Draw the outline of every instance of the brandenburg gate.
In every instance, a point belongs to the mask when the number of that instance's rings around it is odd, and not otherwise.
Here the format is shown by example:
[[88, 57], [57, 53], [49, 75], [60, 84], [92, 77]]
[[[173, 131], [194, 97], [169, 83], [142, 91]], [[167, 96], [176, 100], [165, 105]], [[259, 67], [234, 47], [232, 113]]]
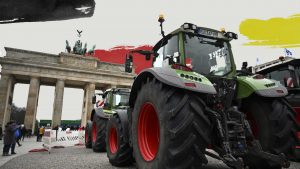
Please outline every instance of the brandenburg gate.
[[64, 91], [64, 87], [79, 88], [84, 90], [84, 94], [81, 119], [81, 125], [85, 126], [87, 119], [89, 119], [93, 108], [92, 97], [96, 90], [105, 90], [112, 87], [130, 87], [132, 84], [134, 75], [124, 72], [124, 65], [106, 63], [99, 61], [99, 59], [93, 57], [77, 55], [70, 53], [61, 53], [57, 55], [11, 48], [6, 47], [6, 56], [0, 58], [0, 63], [2, 67], [0, 85], [0, 122], [3, 128], [10, 119], [11, 113], [11, 108], [13, 97], [14, 87], [16, 83], [22, 83], [29, 84], [29, 90], [24, 123], [27, 129], [31, 128], [34, 132], [40, 85], [55, 86], [55, 94], [53, 108], [52, 127], [54, 127], [61, 124], [62, 111]]

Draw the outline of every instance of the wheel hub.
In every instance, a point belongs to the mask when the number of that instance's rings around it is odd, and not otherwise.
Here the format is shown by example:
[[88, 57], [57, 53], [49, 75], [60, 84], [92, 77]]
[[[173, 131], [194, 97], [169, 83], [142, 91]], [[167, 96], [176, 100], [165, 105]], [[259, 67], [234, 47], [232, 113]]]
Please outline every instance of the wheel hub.
[[116, 128], [112, 127], [109, 132], [109, 146], [111, 153], [115, 154], [117, 152], [118, 148], [118, 143], [117, 132]]
[[96, 142], [97, 134], [97, 127], [95, 122], [93, 122], [92, 129], [92, 142], [95, 143]]
[[157, 115], [157, 113], [152, 103], [147, 102], [146, 104], [145, 102], [141, 108], [138, 121], [138, 144], [140, 152], [145, 161], [150, 161], [154, 160], [157, 154], [159, 145], [160, 137], [160, 132], [159, 123]]

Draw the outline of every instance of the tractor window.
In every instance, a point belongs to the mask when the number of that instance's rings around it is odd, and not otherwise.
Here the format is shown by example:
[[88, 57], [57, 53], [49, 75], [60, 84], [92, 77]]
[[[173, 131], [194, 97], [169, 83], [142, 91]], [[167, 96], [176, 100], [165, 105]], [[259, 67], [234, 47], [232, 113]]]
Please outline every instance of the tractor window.
[[174, 55], [179, 52], [178, 41], [178, 35], [174, 35], [176, 36], [171, 37], [165, 45], [160, 48], [157, 52], [158, 56], [155, 59], [153, 63], [153, 67], [163, 67], [169, 65], [173, 63], [179, 63], [179, 57], [175, 58]]
[[110, 101], [111, 97], [111, 92], [108, 92], [106, 95], [105, 100], [104, 98], [104, 103], [105, 105], [110, 107], [111, 105], [111, 99]]
[[283, 85], [287, 87], [293, 87], [291, 88], [295, 87], [294, 80], [296, 80], [292, 78], [290, 70], [286, 69], [282, 69], [284, 70], [279, 70], [271, 72], [268, 75], [267, 73], [267, 77], [278, 81]]
[[164, 51], [164, 55], [165, 57], [170, 56], [174, 56], [174, 52], [175, 53], [179, 51], [178, 48], [179, 44], [178, 46], [178, 36], [176, 35], [177, 36], [173, 36], [170, 40], [169, 38], [168, 42], [165, 46]]
[[163, 52], [164, 47], [161, 47], [157, 52], [158, 55], [155, 59], [153, 63], [153, 67], [162, 67], [163, 59], [163, 55], [164, 57]]
[[228, 46], [226, 42], [222, 40], [205, 38], [187, 34], [185, 37], [185, 56], [186, 66], [191, 68], [195, 71], [201, 74], [210, 75], [222, 76], [230, 72], [232, 68], [230, 54]]
[[300, 67], [296, 67], [295, 69], [297, 78], [298, 86], [300, 86]]
[[128, 105], [129, 99], [129, 93], [115, 93], [113, 99], [113, 107], [126, 106]]

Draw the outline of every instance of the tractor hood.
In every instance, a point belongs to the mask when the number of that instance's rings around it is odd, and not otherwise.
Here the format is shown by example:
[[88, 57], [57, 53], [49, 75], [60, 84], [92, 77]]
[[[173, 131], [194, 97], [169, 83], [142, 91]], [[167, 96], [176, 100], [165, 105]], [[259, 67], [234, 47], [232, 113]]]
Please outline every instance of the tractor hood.
[[282, 85], [278, 82], [274, 80], [264, 78], [260, 78], [256, 76], [258, 75], [254, 75], [252, 76], [238, 76], [237, 79], [239, 83], [238, 87], [238, 91], [237, 98], [239, 99], [244, 98], [249, 96], [253, 93], [255, 93], [258, 95], [266, 97], [283, 97], [287, 95], [288, 93], [287, 89]]
[[198, 73], [168, 68], [159, 68], [158, 67], [154, 68], [146, 69], [145, 71], [152, 73], [157, 79], [163, 83], [176, 87], [197, 92], [211, 94], [216, 94], [216, 91], [214, 87], [210, 81], [204, 76]]

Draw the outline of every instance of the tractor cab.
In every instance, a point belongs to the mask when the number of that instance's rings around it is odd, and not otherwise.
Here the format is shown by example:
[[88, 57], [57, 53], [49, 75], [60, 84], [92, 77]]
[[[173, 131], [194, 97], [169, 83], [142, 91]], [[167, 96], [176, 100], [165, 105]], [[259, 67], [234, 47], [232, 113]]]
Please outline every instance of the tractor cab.
[[[110, 111], [113, 109], [124, 109], [128, 106], [128, 102], [130, 93], [130, 89], [116, 88], [112, 88], [107, 90], [103, 93], [98, 93], [93, 96], [93, 104], [96, 104], [96, 107], [103, 108], [105, 112], [106, 111]], [[101, 98], [96, 101], [96, 95], [101, 96]]]
[[[231, 76], [235, 74], [236, 68], [231, 48], [230, 41], [238, 38], [237, 34], [231, 32], [227, 32], [223, 29], [219, 31], [213, 29], [201, 27], [190, 23], [184, 23], [180, 28], [165, 36], [162, 25], [164, 21], [163, 16], [160, 16], [159, 20], [161, 28], [161, 33], [163, 37], [153, 48], [152, 51], [132, 51], [126, 56], [125, 72], [132, 72], [132, 53], [139, 53], [146, 56], [146, 60], [153, 59], [153, 67], [169, 67], [173, 69], [199, 73], [199, 74], [206, 76]], [[149, 56], [153, 55], [153, 57]]]
[[295, 90], [300, 87], [300, 59], [296, 59], [288, 57], [279, 57], [281, 58], [253, 67], [253, 72], [256, 73], [264, 75], [268, 78], [273, 79], [279, 82], [290, 90]]
[[155, 55], [153, 63], [153, 67], [163, 67], [170, 66], [174, 69], [181, 69], [187, 71], [193, 71], [203, 75], [221, 76], [225, 76], [235, 71], [235, 66], [231, 50], [230, 44], [230, 40], [237, 39], [237, 35], [231, 32], [219, 31], [207, 28], [199, 27], [193, 24], [185, 23], [178, 29], [166, 36], [165, 36], [154, 46], [153, 50], [156, 55]]

